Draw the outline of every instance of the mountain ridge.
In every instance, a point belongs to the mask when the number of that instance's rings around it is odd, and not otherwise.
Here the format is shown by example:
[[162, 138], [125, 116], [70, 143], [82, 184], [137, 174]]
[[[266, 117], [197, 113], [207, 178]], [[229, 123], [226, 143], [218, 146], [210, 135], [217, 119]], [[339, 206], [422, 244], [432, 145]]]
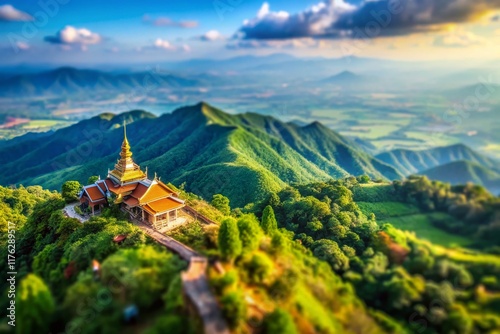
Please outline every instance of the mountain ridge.
[[500, 173], [483, 166], [475, 162], [461, 160], [438, 166], [422, 172], [420, 174], [429, 177], [427, 178], [438, 180], [449, 183], [453, 185], [463, 185], [468, 183], [472, 183], [483, 186], [489, 190], [492, 193], [497, 195], [500, 194]]
[[381, 153], [374, 157], [394, 167], [406, 176], [424, 171], [425, 170], [452, 162], [462, 160], [476, 162], [486, 167], [493, 169], [497, 169], [498, 162], [491, 158], [482, 155], [463, 144], [456, 144], [452, 145], [422, 150], [417, 150], [399, 149]]
[[85, 69], [79, 69], [72, 67], [61, 67], [55, 69], [34, 73], [20, 74], [8, 77], [0, 78], [0, 95], [8, 97], [11, 96], [44, 96], [81, 93], [89, 89], [96, 91], [113, 91], [120, 92], [127, 91], [141, 87], [149, 87], [153, 84], [159, 88], [173, 88], [202, 86], [209, 82], [200, 78], [192, 78], [174, 75], [167, 73], [157, 73], [153, 71], [147, 71], [127, 73], [111, 73], [97, 70]]
[[157, 117], [141, 110], [113, 116], [107, 113], [54, 132], [42, 141], [29, 140], [9, 146], [10, 151], [0, 146], [0, 156], [4, 167], [0, 172], [0, 183], [40, 184], [51, 189], [57, 189], [65, 179], [76, 179], [83, 183], [90, 175], [105, 174], [104, 166], [111, 168], [116, 160], [123, 137], [121, 125], [128, 118], [127, 133], [136, 162], [177, 185], [186, 183], [188, 190], [207, 198], [216, 193], [222, 193], [228, 196], [236, 206], [252, 202], [282, 188], [287, 184], [366, 174], [374, 178], [394, 179], [403, 177], [394, 168], [379, 161], [357, 147], [354, 143], [319, 123], [313, 123], [303, 126], [282, 122], [272, 117], [251, 113], [230, 115], [203, 102], [193, 106], [187, 106]]

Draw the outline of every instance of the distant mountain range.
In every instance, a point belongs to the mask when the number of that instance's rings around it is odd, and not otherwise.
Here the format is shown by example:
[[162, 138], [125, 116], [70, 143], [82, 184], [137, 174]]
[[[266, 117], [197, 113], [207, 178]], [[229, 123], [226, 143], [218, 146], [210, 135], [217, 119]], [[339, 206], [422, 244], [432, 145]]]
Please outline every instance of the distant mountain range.
[[500, 175], [499, 162], [476, 152], [470, 148], [462, 144], [457, 144], [451, 146], [441, 147], [425, 150], [416, 151], [400, 149], [387, 152], [376, 155], [377, 159], [386, 163], [392, 166], [406, 176], [414, 174], [420, 174], [425, 175], [434, 180], [438, 180], [455, 184], [464, 184], [468, 182], [472, 182], [486, 187], [492, 192], [496, 194], [500, 193]]
[[488, 157], [482, 155], [476, 152], [467, 146], [462, 144], [458, 144], [450, 146], [434, 148], [425, 150], [413, 150], [399, 149], [383, 153], [376, 155], [376, 158], [396, 168], [406, 176], [424, 171], [435, 167], [462, 160], [476, 163], [488, 168], [498, 168], [498, 162]]
[[91, 91], [96, 92], [105, 91], [126, 92], [133, 90], [144, 89], [148, 87], [161, 88], [198, 87], [211, 83], [206, 77], [200, 77], [192, 78], [152, 72], [141, 72], [116, 74], [92, 70], [77, 69], [69, 67], [62, 67], [57, 69], [43, 72], [17, 75], [0, 78], [0, 96], [18, 97], [33, 96], [48, 96], [55, 95], [76, 94]]
[[462, 160], [453, 162], [424, 171], [420, 174], [425, 175], [431, 179], [450, 183], [453, 185], [462, 185], [470, 182], [475, 184], [482, 185], [488, 189], [492, 193], [497, 195], [500, 194], [500, 172], [487, 168], [475, 162], [465, 161]]
[[292, 183], [367, 174], [374, 178], [396, 179], [403, 177], [396, 169], [378, 160], [361, 150], [356, 144], [317, 122], [304, 126], [281, 122], [274, 118], [252, 113], [230, 115], [202, 102], [194, 106], [178, 109], [172, 113], [156, 117], [144, 111], [135, 111], [118, 115], [104, 114], [57, 131], [49, 135], [32, 136], [29, 140], [20, 137], [0, 146], [0, 184], [22, 183], [27, 184], [38, 184], [57, 190], [65, 180], [74, 179], [85, 182], [89, 176], [99, 174], [103, 177], [116, 161], [123, 136], [121, 124], [125, 118], [132, 123], [128, 127], [129, 138], [136, 161], [144, 168], [148, 166], [150, 173], [157, 172], [165, 180], [179, 185], [186, 181], [187, 189], [208, 198], [216, 193], [224, 193], [237, 206], [262, 198], [270, 191], [277, 191], [287, 184]]

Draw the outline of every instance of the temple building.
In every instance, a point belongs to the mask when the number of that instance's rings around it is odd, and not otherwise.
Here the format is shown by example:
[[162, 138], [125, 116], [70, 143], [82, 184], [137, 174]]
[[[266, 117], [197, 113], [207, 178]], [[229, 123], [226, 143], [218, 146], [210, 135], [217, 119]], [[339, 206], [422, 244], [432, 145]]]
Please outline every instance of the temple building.
[[82, 208], [90, 207], [93, 215], [99, 213], [102, 208], [112, 202], [121, 206], [121, 208], [129, 213], [132, 218], [150, 225], [157, 229], [161, 229], [168, 226], [172, 223], [176, 222], [179, 212], [185, 205], [184, 201], [178, 198], [178, 193], [177, 193], [157, 178], [156, 173], [153, 180], [148, 179], [147, 174], [142, 171], [140, 167], [133, 161], [129, 143], [127, 138], [125, 125], [124, 128], [124, 139], [121, 148], [120, 156], [113, 170], [109, 171], [106, 179], [97, 181], [93, 184], [84, 187], [80, 194], [80, 201]]

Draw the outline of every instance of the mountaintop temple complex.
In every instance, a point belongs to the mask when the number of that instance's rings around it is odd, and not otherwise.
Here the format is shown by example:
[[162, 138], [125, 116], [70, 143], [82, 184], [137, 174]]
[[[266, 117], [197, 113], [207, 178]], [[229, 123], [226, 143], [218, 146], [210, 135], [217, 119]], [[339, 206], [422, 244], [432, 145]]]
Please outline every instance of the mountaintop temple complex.
[[114, 169], [108, 172], [108, 177], [104, 180], [98, 180], [94, 184], [83, 187], [79, 197], [82, 209], [90, 208], [93, 215], [101, 211], [102, 208], [112, 202], [116, 204], [120, 205], [121, 209], [127, 211], [135, 219], [151, 225], [156, 229], [161, 229], [170, 225], [177, 221], [179, 212], [185, 205], [184, 201], [178, 198], [178, 194], [157, 178], [156, 173], [153, 180], [148, 179], [147, 173], [144, 173], [138, 165], [133, 161], [129, 143], [127, 138], [125, 124], [124, 127], [124, 139], [121, 148], [120, 157], [115, 165]]

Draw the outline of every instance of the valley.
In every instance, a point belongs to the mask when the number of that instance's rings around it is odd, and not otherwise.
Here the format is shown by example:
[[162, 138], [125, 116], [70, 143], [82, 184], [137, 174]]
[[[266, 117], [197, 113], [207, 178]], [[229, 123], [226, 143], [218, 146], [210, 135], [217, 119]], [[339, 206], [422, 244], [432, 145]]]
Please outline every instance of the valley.
[[[488, 98], [477, 102], [473, 109], [464, 111], [464, 101], [475, 98], [475, 91], [484, 89], [484, 69], [477, 70], [477, 78], [462, 73], [453, 83], [442, 81], [454, 71], [446, 68], [438, 72], [438, 80], [425, 71], [418, 74], [411, 71], [412, 64], [361, 59], [351, 62], [341, 59], [317, 59], [312, 62], [278, 54], [273, 56], [250, 58], [245, 68], [235, 59], [220, 60], [217, 64], [200, 62], [190, 69], [191, 63], [145, 65], [142, 70], [124, 70], [111, 72], [63, 67], [42, 72], [12, 75], [0, 79], [2, 106], [0, 110], [0, 122], [8, 127], [0, 130], [0, 139], [12, 138], [30, 131], [47, 131], [47, 127], [10, 126], [9, 118], [24, 118], [32, 121], [57, 122], [56, 129], [66, 122], [76, 122], [106, 112], [119, 113], [134, 109], [144, 109], [158, 115], [201, 101], [208, 101], [231, 114], [253, 112], [272, 116], [286, 122], [305, 124], [317, 121], [351, 139], [367, 141], [366, 149], [371, 153], [378, 154], [396, 149], [419, 150], [462, 143], [486, 155], [500, 159], [500, 151], [493, 145], [497, 139], [497, 127], [489, 122], [500, 105], [499, 90], [494, 84], [488, 86]], [[286, 75], [275, 76], [273, 68], [281, 59], [293, 62], [295, 67]], [[384, 70], [390, 66], [406, 74], [405, 80]], [[487, 81], [495, 83], [497, 71], [492, 69]], [[302, 73], [307, 65], [312, 66], [306, 74]], [[378, 64], [378, 70], [373, 70], [373, 64]], [[87, 98], [92, 91], [92, 99]], [[332, 74], [325, 78], [325, 73]]]

